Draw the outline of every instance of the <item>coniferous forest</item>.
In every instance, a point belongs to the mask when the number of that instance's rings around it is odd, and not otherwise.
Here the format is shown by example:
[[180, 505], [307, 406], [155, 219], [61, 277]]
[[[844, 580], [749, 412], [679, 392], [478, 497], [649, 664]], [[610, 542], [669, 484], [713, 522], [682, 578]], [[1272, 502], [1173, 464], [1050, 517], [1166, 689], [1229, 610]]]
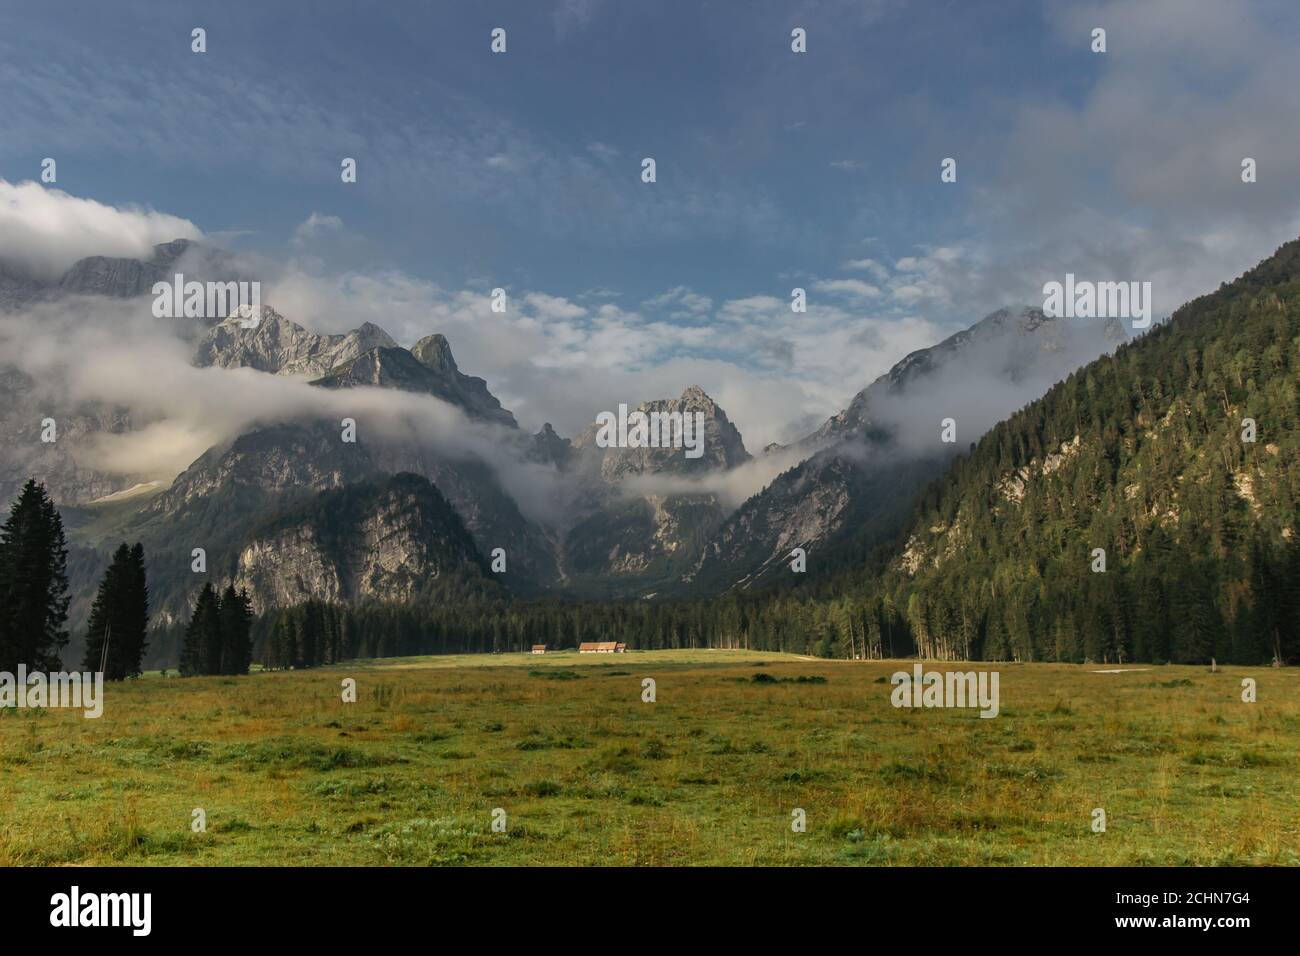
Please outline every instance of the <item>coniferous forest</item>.
[[[921, 656], [933, 658], [1038, 661], [1293, 663], [1300, 659], [1300, 542], [1296, 539], [1300, 465], [1300, 244], [1297, 240], [1236, 281], [1181, 308], [1168, 322], [1086, 366], [989, 432], [920, 496], [906, 535], [859, 566], [847, 566], [834, 555], [809, 555], [809, 571], [763, 592], [725, 595], [705, 601], [622, 602], [506, 601], [441, 602], [419, 607], [335, 607], [314, 603], [269, 615], [256, 627], [261, 660], [268, 666], [307, 666], [360, 656], [523, 650], [536, 642], [564, 648], [614, 635], [634, 648], [741, 647], [843, 657]], [[817, 574], [818, 558], [833, 572]]]
[[211, 675], [234, 675], [247, 673], [252, 657], [251, 633], [252, 615], [248, 595], [228, 585], [220, 595], [209, 582], [200, 591], [192, 617], [185, 631], [180, 654], [180, 672], [182, 676]]

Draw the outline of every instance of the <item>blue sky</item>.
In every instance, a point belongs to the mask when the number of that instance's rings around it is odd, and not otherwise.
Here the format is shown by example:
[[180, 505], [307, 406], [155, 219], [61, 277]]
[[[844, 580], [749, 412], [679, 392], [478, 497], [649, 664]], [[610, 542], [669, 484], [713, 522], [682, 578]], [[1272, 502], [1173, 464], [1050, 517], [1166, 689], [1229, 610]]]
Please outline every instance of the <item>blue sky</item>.
[[[458, 355], [531, 421], [546, 416], [576, 423], [588, 412], [543, 385], [548, 370], [583, 368], [602, 404], [678, 392], [691, 374], [748, 413], [765, 438], [784, 438], [833, 412], [892, 362], [1009, 302], [1038, 303], [1042, 283], [1068, 270], [1102, 279], [1151, 279], [1164, 312], [1245, 268], [1298, 231], [1297, 18], [1286, 1], [1168, 0], [1129, 4], [1017, 0], [634, 3], [593, 0], [452, 3], [178, 2], [78, 2], [6, 5], [0, 15], [0, 177], [12, 184], [38, 177], [42, 157], [58, 158], [58, 190], [117, 207], [145, 207], [189, 220], [211, 240], [286, 262], [334, 291], [284, 297], [305, 324], [347, 324], [362, 294], [382, 325], [407, 340], [444, 322]], [[544, 357], [519, 357], [463, 311], [475, 296], [496, 285], [509, 288]], [[1236, 167], [1242, 155], [1259, 156], [1261, 181], [1243, 192]], [[809, 315], [789, 316], [790, 288], [809, 288]], [[359, 183], [340, 183], [341, 157], [358, 159]], [[1108, 53], [1089, 51], [1091, 27], [1108, 29]], [[940, 183], [939, 162], [958, 159], [958, 183]], [[641, 157], [655, 157], [659, 182], [640, 182]], [[790, 52], [790, 29], [807, 29], [808, 53]], [[492, 55], [488, 33], [506, 28], [508, 53]], [[190, 30], [206, 28], [208, 53], [190, 52]]]
[[[823, 273], [873, 250], [900, 256], [961, 233], [966, 189], [940, 185], [937, 162], [954, 154], [974, 179], [987, 141], [1010, 122], [978, 105], [1039, 87], [1074, 96], [1091, 66], [1085, 49], [1035, 41], [1045, 32], [1038, 3], [935, 3], [919, 16], [896, 4], [680, 3], [359, 3], [85, 4], [35, 6], [5, 15], [7, 71], [53, 114], [4, 145], [4, 168], [13, 180], [57, 150], [63, 189], [112, 203], [143, 202], [193, 220], [207, 232], [239, 231], [245, 245], [273, 249], [312, 211], [335, 216], [375, 242], [375, 256], [450, 285], [499, 275], [572, 295], [594, 285], [647, 296], [684, 283], [722, 297], [787, 286], [780, 274]], [[338, 182], [340, 156], [355, 155], [362, 171], [355, 189]], [[487, 41], [494, 25], [508, 29], [508, 53], [492, 56]], [[642, 156], [656, 157], [660, 182], [647, 187], [638, 176]], [[808, 29], [810, 52], [798, 57], [789, 49], [792, 26]], [[191, 27], [207, 29], [209, 53], [190, 53]]]

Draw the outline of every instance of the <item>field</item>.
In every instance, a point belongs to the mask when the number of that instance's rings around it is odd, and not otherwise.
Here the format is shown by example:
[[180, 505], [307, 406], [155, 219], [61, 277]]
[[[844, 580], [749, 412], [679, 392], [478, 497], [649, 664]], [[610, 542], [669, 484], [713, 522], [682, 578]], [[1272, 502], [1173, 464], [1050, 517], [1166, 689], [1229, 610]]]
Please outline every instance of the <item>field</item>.
[[[1097, 665], [971, 665], [1000, 671], [1001, 714], [981, 720], [975, 710], [893, 708], [889, 675], [913, 662], [844, 662], [740, 651], [662, 651], [617, 655], [502, 655], [404, 659], [234, 678], [145, 678], [107, 688], [104, 716], [91, 720], [69, 711], [0, 710], [0, 864], [785, 865], [1299, 864], [1300, 850], [1300, 674], [1293, 670], [1165, 666], [1108, 675]], [[1258, 702], [1241, 701], [1242, 677], [1258, 681]], [[341, 701], [341, 681], [357, 680], [357, 702]], [[791, 832], [794, 809], [806, 811], [807, 832]], [[645, 676], [655, 679], [656, 702], [641, 701]], [[1093, 808], [1105, 809], [1106, 831], [1092, 832]], [[206, 833], [190, 829], [194, 809], [205, 811]], [[495, 809], [505, 810], [505, 833], [492, 831]]]

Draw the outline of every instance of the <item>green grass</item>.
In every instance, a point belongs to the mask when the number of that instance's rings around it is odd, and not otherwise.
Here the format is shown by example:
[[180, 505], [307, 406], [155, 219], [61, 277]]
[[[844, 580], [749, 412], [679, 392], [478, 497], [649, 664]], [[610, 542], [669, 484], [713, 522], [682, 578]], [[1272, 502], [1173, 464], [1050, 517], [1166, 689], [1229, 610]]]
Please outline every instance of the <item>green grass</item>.
[[[836, 662], [743, 651], [668, 651], [619, 655], [473, 655], [385, 660], [299, 672], [266, 672], [239, 678], [163, 679], [157, 675], [107, 688], [104, 717], [92, 721], [66, 711], [0, 711], [0, 864], [561, 864], [1016, 864], [1300, 864], [1300, 673], [1290, 670], [1169, 667], [1118, 675], [1067, 665], [970, 665], [1001, 672], [1001, 716], [981, 720], [974, 711], [893, 709], [887, 675], [911, 662]], [[351, 675], [359, 684], [356, 704], [340, 702], [340, 681]], [[1258, 680], [1258, 703], [1240, 702], [1241, 677]], [[190, 832], [192, 809], [206, 810], [207, 833]], [[1090, 831], [1094, 807], [1106, 809], [1107, 833]], [[656, 703], [641, 702], [643, 677], [656, 679]], [[793, 809], [807, 811], [807, 833], [791, 832]], [[494, 807], [507, 812], [506, 833], [491, 830]]]

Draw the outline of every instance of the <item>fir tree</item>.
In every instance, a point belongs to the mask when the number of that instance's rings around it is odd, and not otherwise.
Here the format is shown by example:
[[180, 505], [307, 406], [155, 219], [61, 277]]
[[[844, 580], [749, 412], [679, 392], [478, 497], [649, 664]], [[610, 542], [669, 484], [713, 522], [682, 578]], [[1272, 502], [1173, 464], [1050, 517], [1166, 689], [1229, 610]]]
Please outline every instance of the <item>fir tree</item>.
[[251, 604], [246, 591], [237, 593], [231, 583], [221, 597], [219, 612], [220, 620], [220, 656], [219, 669], [213, 672], [230, 675], [247, 674], [252, 654], [252, 642], [251, 635], [252, 615]]
[[11, 509], [9, 518], [0, 529], [0, 670], [15, 671], [19, 663], [39, 670], [58, 670], [62, 667], [60, 652], [69, 639], [66, 626], [69, 597], [66, 571], [67, 551], [61, 517], [41, 484], [30, 478]]
[[199, 594], [191, 620], [185, 634], [180, 659], [180, 671], [183, 677], [214, 673], [211, 663], [215, 657], [219, 664], [221, 649], [221, 632], [220, 603], [211, 584], [207, 583]]
[[[105, 680], [120, 680], [140, 674], [148, 624], [148, 597], [142, 545], [137, 544], [133, 549], [123, 542], [116, 551], [101, 583], [90, 613], [83, 668], [92, 671], [103, 669]], [[107, 639], [107, 654], [103, 651]]]

